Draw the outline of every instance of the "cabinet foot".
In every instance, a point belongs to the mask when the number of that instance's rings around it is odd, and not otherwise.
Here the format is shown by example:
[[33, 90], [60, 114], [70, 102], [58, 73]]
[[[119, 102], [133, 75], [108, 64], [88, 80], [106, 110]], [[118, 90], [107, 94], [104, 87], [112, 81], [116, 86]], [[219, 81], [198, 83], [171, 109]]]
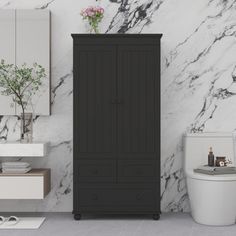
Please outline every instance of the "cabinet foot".
[[74, 219], [76, 220], [80, 220], [81, 218], [81, 214], [74, 214]]
[[153, 219], [155, 220], [159, 220], [160, 218], [160, 214], [153, 214]]

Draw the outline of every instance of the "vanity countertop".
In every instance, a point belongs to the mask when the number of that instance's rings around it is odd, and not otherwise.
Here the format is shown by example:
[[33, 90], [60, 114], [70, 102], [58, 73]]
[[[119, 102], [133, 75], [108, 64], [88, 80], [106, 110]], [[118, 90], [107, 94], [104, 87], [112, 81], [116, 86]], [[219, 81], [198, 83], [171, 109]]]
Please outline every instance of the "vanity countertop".
[[45, 169], [47, 168], [41, 168], [39, 169], [33, 169], [26, 173], [18, 174], [20, 173], [13, 174], [15, 173], [2, 173], [0, 170], [0, 176], [43, 176], [49, 173], [50, 173], [50, 169], [49, 168]]

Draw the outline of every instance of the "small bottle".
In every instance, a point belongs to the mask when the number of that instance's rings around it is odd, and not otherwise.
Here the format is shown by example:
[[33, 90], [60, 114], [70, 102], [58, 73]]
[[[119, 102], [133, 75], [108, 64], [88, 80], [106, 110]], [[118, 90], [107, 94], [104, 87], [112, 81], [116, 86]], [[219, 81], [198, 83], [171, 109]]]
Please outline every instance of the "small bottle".
[[212, 148], [211, 146], [209, 151], [208, 158], [208, 166], [214, 166], [214, 155], [212, 149]]

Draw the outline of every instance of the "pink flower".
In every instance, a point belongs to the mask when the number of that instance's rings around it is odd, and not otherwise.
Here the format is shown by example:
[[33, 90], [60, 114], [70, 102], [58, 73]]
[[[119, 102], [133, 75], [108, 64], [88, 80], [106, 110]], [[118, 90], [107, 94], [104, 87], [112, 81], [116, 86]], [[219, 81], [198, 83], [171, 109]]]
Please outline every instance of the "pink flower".
[[91, 6], [81, 11], [81, 15], [84, 17], [92, 17], [96, 15], [96, 14], [100, 14], [103, 15], [104, 11], [105, 10], [101, 7], [97, 6]]
[[99, 6], [98, 10], [102, 15], [104, 12], [104, 8], [100, 7]]

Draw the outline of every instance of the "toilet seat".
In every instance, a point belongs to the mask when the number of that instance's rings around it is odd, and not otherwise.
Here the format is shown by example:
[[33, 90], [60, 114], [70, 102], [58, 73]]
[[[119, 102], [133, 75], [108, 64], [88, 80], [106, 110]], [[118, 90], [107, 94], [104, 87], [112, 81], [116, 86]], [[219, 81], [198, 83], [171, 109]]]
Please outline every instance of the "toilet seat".
[[210, 175], [198, 173], [196, 173], [193, 171], [187, 171], [187, 177], [190, 178], [199, 180], [212, 181], [236, 181], [236, 174], [232, 174], [216, 175]]

